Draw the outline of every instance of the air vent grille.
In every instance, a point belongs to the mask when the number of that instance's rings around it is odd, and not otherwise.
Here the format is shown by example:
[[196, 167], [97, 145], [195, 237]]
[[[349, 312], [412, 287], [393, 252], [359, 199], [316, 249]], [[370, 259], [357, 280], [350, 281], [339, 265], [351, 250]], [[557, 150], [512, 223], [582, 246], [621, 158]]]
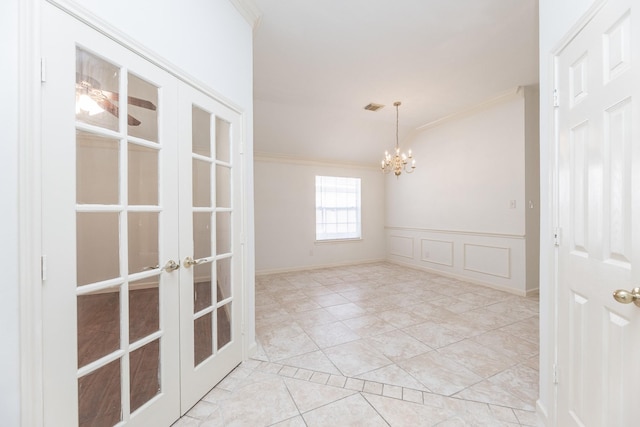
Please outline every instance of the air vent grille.
[[376, 111], [384, 107], [384, 105], [380, 104], [372, 103], [370, 103], [364, 107], [365, 110], [372, 111]]

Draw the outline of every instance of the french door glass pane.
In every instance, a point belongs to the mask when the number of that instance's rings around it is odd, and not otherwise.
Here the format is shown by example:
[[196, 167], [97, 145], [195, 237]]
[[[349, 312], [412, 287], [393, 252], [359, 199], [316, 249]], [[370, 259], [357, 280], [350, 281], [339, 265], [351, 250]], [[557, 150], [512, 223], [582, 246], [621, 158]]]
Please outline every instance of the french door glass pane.
[[159, 216], [157, 212], [128, 212], [128, 230], [129, 236], [128, 240], [129, 264], [129, 274], [143, 271], [159, 267], [159, 246], [158, 224]]
[[84, 50], [77, 48], [76, 53], [76, 120], [89, 124], [116, 131], [119, 129], [119, 88], [120, 70], [112, 64]]
[[128, 143], [128, 189], [129, 205], [158, 205], [158, 150], [141, 146], [133, 143]]
[[193, 214], [193, 225], [194, 247], [194, 253], [193, 257], [196, 259], [206, 257], [210, 257], [212, 254], [211, 217], [211, 213], [207, 212], [197, 212]]
[[121, 366], [120, 358], [78, 379], [79, 409], [79, 427], [108, 426], [112, 426], [118, 423], [122, 418], [121, 399]]
[[217, 212], [216, 215], [216, 251], [217, 255], [229, 253], [231, 250], [231, 212]]
[[160, 340], [156, 340], [130, 353], [130, 410], [133, 412], [160, 392], [161, 388], [160, 381]]
[[230, 154], [231, 150], [231, 138], [230, 136], [231, 124], [223, 119], [216, 117], [216, 159], [222, 162], [229, 163], [231, 162], [231, 158]]
[[194, 320], [194, 366], [196, 366], [213, 354], [212, 323], [212, 313], [208, 313]]
[[119, 349], [120, 345], [120, 288], [116, 287], [95, 292], [91, 294], [77, 296], [77, 327], [78, 349], [78, 368], [82, 367], [103, 357]]
[[216, 262], [217, 270], [217, 297], [219, 302], [232, 296], [231, 293], [231, 265], [232, 257], [220, 259]]
[[212, 277], [212, 263], [208, 263], [204, 264], [198, 265], [194, 267], [194, 313], [196, 313], [211, 306], [213, 302], [212, 299], [212, 287], [211, 283]]
[[159, 277], [156, 276], [129, 283], [129, 340], [132, 343], [153, 333], [159, 330], [160, 325], [159, 322], [160, 311], [159, 302]]
[[196, 106], [192, 106], [192, 152], [207, 157], [211, 157], [211, 114], [201, 109]]
[[157, 109], [158, 101], [158, 88], [133, 74], [128, 73], [128, 116], [127, 120], [128, 126], [128, 134], [132, 136], [144, 139], [148, 141], [158, 142], [158, 113]]
[[231, 169], [225, 166], [217, 165], [216, 168], [216, 207], [231, 208]]
[[100, 136], [79, 130], [76, 134], [76, 174], [77, 178], [76, 197], [78, 204], [119, 204], [119, 140]]
[[231, 318], [232, 303], [230, 302], [217, 309], [217, 345], [218, 351], [231, 341]]
[[211, 207], [211, 163], [204, 161], [194, 159], [193, 162], [193, 207]]
[[119, 214], [115, 212], [77, 212], [76, 217], [76, 236], [77, 282], [79, 286], [119, 277], [120, 276], [119, 251]]

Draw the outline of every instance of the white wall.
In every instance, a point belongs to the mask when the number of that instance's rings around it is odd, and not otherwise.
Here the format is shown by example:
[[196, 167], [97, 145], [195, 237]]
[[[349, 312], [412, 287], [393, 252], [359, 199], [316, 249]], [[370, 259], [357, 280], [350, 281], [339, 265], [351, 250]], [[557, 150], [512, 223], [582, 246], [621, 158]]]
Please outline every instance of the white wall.
[[[273, 158], [260, 156], [255, 159], [255, 183], [256, 269], [258, 274], [265, 273], [380, 260], [385, 258], [384, 241], [384, 186], [382, 173], [375, 168], [352, 167]], [[316, 175], [354, 177], [361, 178], [362, 240], [315, 243], [315, 179]]]
[[527, 287], [525, 241], [527, 201], [526, 197], [525, 148], [525, 91], [521, 89], [463, 114], [427, 128], [413, 137], [409, 144], [417, 161], [417, 167], [413, 174], [386, 178], [387, 234], [387, 257], [393, 261], [413, 265], [522, 294], [538, 287], [532, 283]]
[[0, 6], [0, 75], [2, 83], [0, 110], [0, 132], [3, 136], [2, 151], [0, 158], [0, 197], [2, 201], [0, 212], [0, 257], [3, 261], [3, 282], [0, 286], [0, 360], [0, 413], [3, 425], [14, 426], [19, 425], [20, 406], [19, 401], [20, 385], [19, 342], [19, 280], [17, 256], [18, 252], [18, 175], [18, 94], [18, 65], [19, 61], [18, 46], [18, 10], [19, 0], [4, 0]]
[[538, 412], [545, 425], [553, 426], [555, 416], [554, 388], [552, 377], [556, 339], [554, 317], [555, 306], [553, 277], [555, 272], [553, 244], [553, 221], [551, 199], [553, 192], [552, 184], [553, 162], [553, 116], [553, 95], [552, 52], [563, 37], [579, 19], [596, 2], [593, 0], [539, 0], [540, 70], [540, 135], [541, 185], [540, 254], [540, 331], [541, 335], [540, 352], [540, 398], [538, 402]]

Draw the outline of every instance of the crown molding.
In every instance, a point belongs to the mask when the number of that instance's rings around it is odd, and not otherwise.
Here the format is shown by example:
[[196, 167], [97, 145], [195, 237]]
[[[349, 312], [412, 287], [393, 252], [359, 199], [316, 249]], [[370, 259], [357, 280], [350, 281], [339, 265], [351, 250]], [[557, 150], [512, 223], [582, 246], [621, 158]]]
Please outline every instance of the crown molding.
[[255, 4], [252, 0], [229, 0], [230, 2], [249, 24], [254, 32], [259, 25], [262, 15], [262, 13]]
[[379, 164], [360, 163], [356, 162], [339, 161], [328, 159], [314, 159], [298, 157], [282, 154], [254, 151], [254, 161], [259, 162], [293, 164], [300, 165], [332, 167], [341, 167], [346, 168], [372, 170], [379, 171], [380, 167]]
[[524, 90], [524, 86], [517, 86], [499, 94], [496, 96], [480, 103], [453, 113], [420, 126], [415, 129], [414, 133], [418, 133], [423, 131], [440, 125], [451, 120], [464, 117], [481, 110], [485, 109], [490, 106], [498, 104], [512, 98], [519, 96], [523, 96]]

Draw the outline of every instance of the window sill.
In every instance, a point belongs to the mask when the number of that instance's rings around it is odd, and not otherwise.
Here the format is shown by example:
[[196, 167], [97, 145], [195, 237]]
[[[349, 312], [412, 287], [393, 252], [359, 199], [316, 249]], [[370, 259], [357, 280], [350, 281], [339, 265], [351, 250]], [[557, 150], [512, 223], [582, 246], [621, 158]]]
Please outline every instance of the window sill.
[[313, 242], [316, 244], [339, 243], [347, 243], [360, 242], [364, 239], [360, 238], [338, 238], [336, 239], [316, 240]]

